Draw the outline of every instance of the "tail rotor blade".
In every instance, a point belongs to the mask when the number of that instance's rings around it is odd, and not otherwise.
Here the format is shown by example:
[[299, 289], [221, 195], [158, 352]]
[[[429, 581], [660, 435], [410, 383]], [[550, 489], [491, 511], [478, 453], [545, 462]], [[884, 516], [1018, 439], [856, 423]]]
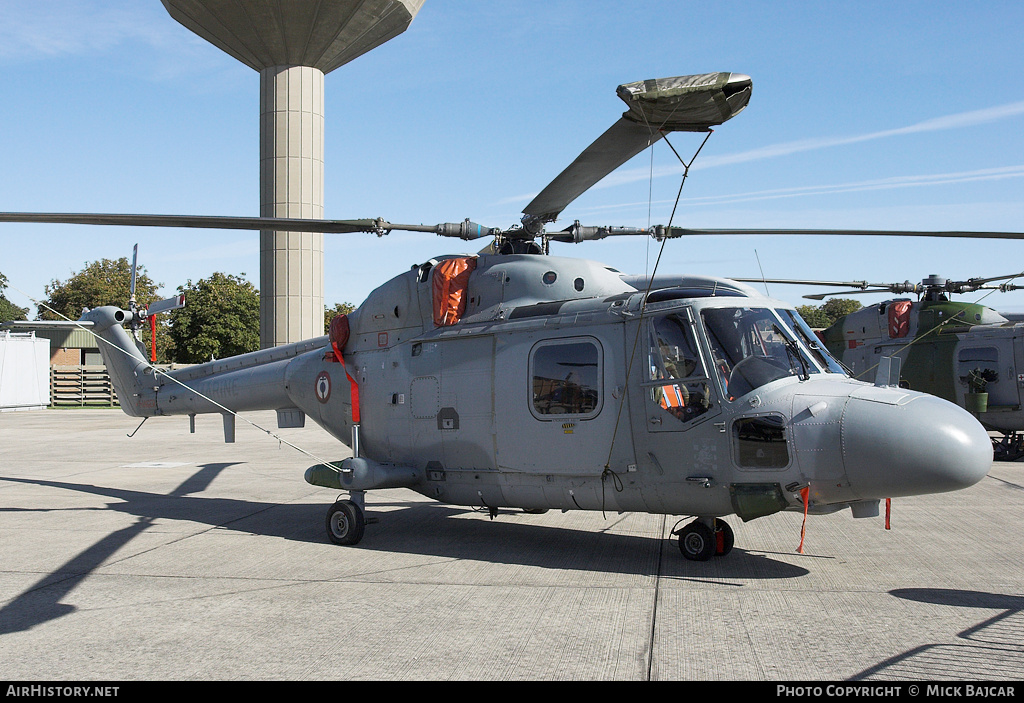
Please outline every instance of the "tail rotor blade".
[[175, 297], [162, 300], [150, 304], [146, 312], [146, 317], [151, 317], [159, 313], [165, 312], [184, 307], [185, 294], [181, 294]]
[[135, 296], [137, 277], [137, 258], [138, 244], [136, 243], [133, 248], [133, 255], [131, 267], [130, 282], [130, 302], [135, 302]]
[[138, 307], [135, 293], [137, 280], [137, 258], [138, 244], [136, 243], [133, 248], [133, 253], [130, 274], [130, 293], [128, 303], [128, 307], [131, 313], [130, 329], [137, 343], [139, 343], [139, 330], [140, 324], [139, 320]]

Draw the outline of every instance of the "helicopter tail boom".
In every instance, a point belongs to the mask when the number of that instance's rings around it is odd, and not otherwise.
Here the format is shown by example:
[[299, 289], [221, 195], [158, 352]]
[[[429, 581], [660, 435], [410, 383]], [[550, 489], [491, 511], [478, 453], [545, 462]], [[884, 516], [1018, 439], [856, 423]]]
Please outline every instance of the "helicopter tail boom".
[[100, 349], [123, 411], [134, 417], [212, 413], [230, 414], [242, 411], [294, 408], [295, 404], [287, 392], [286, 367], [297, 356], [323, 348], [328, 344], [326, 336], [160, 373], [149, 363], [122, 325], [132, 322], [132, 313], [112, 306], [105, 306], [86, 312], [82, 319], [102, 341]]

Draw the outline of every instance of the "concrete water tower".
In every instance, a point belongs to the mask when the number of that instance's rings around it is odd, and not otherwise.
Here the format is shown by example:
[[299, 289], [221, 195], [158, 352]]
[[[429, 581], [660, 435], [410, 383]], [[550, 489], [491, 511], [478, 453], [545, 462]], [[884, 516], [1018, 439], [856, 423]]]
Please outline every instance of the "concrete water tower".
[[[425, 0], [194, 0], [161, 0], [170, 15], [182, 25], [260, 73], [260, 216], [268, 217], [323, 218], [324, 111], [324, 75], [405, 31]], [[260, 340], [263, 348], [323, 335], [323, 235], [317, 233], [260, 231]]]

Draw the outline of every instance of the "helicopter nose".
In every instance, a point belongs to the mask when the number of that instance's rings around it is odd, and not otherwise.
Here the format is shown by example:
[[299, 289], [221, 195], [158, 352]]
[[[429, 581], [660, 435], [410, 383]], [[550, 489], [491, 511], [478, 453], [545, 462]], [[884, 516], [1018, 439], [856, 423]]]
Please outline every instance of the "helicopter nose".
[[960, 490], [975, 484], [989, 472], [993, 458], [991, 440], [982, 425], [971, 415], [959, 406], [933, 396], [894, 389], [873, 388], [861, 397], [851, 395], [842, 422], [843, 457], [852, 489], [865, 500]]

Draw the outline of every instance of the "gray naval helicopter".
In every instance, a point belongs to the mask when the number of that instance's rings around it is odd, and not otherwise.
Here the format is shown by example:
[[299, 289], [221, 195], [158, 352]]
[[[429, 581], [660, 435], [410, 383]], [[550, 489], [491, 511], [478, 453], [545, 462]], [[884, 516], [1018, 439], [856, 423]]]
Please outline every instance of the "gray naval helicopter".
[[614, 169], [672, 131], [708, 132], [746, 107], [752, 80], [741, 74], [715, 73], [625, 84], [617, 90], [630, 109], [529, 204], [520, 224], [504, 232], [467, 221], [433, 226], [393, 224], [385, 221], [17, 213], [0, 214], [0, 221], [116, 224], [335, 232], [422, 231], [469, 240], [494, 239], [477, 255], [447, 255], [419, 263], [375, 289], [353, 313], [335, 318], [327, 336], [171, 371], [156, 372], [125, 330], [134, 312], [114, 307], [95, 308], [81, 317], [97, 335], [123, 410], [133, 417], [222, 413], [226, 441], [234, 441], [234, 412], [276, 409], [279, 427], [300, 426], [308, 416], [351, 449], [352, 457], [311, 465], [304, 475], [308, 483], [348, 494], [329, 507], [326, 534], [335, 544], [354, 545], [364, 537], [366, 491], [404, 487], [445, 503], [481, 508], [496, 516], [501, 508], [644, 512], [679, 516], [678, 545], [685, 558], [698, 561], [730, 553], [734, 533], [723, 517], [736, 514], [743, 522], [785, 510], [824, 515], [849, 507], [855, 517], [878, 516], [881, 499], [964, 489], [982, 479], [992, 464], [992, 448], [985, 430], [964, 408], [934, 396], [897, 387], [898, 370], [885, 368], [872, 383], [851, 379], [789, 304], [760, 295], [747, 284], [702, 275], [628, 275], [593, 261], [547, 255], [549, 241], [578, 242], [616, 235], [648, 235], [660, 240], [689, 235], [757, 233], [750, 230], [688, 230], [679, 228], [571, 227], [545, 232], [566, 205]]
[[816, 301], [831, 296], [888, 293], [916, 296], [887, 299], [843, 316], [819, 334], [828, 351], [857, 378], [870, 378], [882, 359], [898, 357], [901, 362], [900, 386], [933, 394], [955, 403], [973, 413], [986, 428], [995, 434], [992, 438], [995, 460], [1013, 461], [1024, 457], [1024, 414], [1021, 397], [1024, 384], [1024, 322], [974, 301], [955, 300], [952, 296], [981, 291], [1006, 292], [1023, 288], [1012, 281], [1020, 279], [1024, 273], [954, 280], [933, 274], [916, 283], [871, 283], [867, 281], [827, 281], [780, 279], [733, 279], [738, 281], [821, 286], [846, 289], [803, 296]]

